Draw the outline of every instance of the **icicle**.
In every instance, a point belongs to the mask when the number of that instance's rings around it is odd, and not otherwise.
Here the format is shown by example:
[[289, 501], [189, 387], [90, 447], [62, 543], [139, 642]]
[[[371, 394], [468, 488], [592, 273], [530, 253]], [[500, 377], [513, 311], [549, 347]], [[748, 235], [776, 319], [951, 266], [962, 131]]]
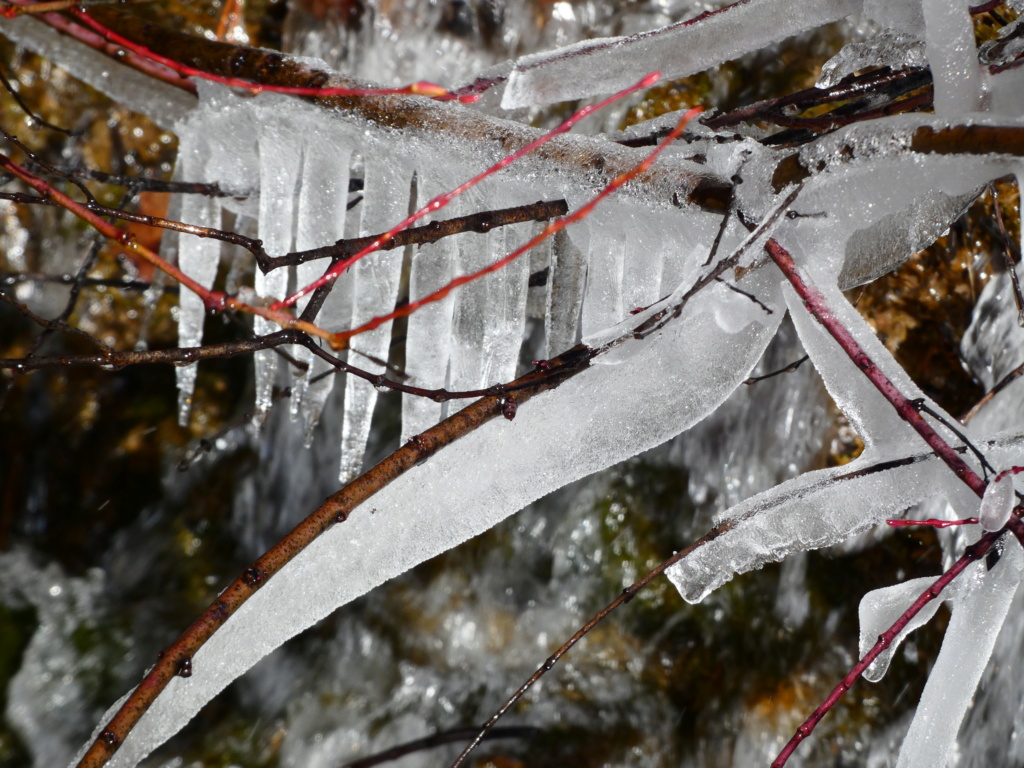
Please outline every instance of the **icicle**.
[[[531, 258], [525, 255], [497, 271], [486, 275], [460, 288], [456, 293], [453, 313], [449, 384], [454, 389], [477, 389], [514, 379], [526, 316], [526, 293]], [[523, 244], [532, 228], [529, 224], [508, 226], [493, 229], [484, 236], [469, 234], [459, 237], [459, 274], [469, 274], [497, 261]], [[520, 203], [520, 198], [506, 188], [500, 191], [500, 197], [479, 194], [469, 204], [480, 210], [490, 210]]]
[[[492, 304], [495, 295], [490, 289], [493, 278], [499, 278], [500, 272], [476, 280], [461, 287], [455, 292], [452, 310], [449, 387], [460, 390], [480, 388], [483, 384], [482, 374], [484, 351], [483, 344], [486, 322], [495, 309]], [[483, 235], [465, 234], [457, 238], [458, 258], [455, 274], [467, 274], [477, 271], [505, 255], [506, 228], [496, 228]], [[473, 210], [487, 210], [492, 209], [491, 200], [480, 194], [470, 194], [463, 202], [464, 207]]]
[[[412, 384], [421, 387], [433, 388], [446, 386], [452, 342], [452, 314], [455, 297], [450, 295], [441, 301], [424, 307], [409, 317], [406, 344], [406, 372]], [[445, 238], [435, 243], [423, 245], [413, 251], [410, 279], [410, 301], [420, 298], [448, 283], [454, 276], [459, 250], [458, 238]], [[419, 397], [403, 395], [402, 412], [402, 442], [431, 426], [442, 418], [442, 404]], [[422, 206], [435, 196], [449, 189], [451, 185], [443, 178], [421, 170], [417, 176], [417, 205]], [[462, 210], [458, 200], [445, 209], [447, 216], [459, 216]], [[463, 296], [471, 284], [460, 289], [459, 294]]]
[[[551, 247], [552, 239], [550, 238], [531, 250], [529, 258], [529, 277], [530, 284], [527, 294], [527, 317], [541, 319], [546, 317], [549, 291], [552, 284], [551, 265]], [[529, 232], [530, 237], [539, 234], [547, 222], [535, 222]], [[537, 284], [532, 284], [536, 278], [542, 281]]]
[[[524, 332], [530, 263], [530, 258], [524, 257], [512, 262], [502, 269], [485, 277], [484, 281], [489, 293], [491, 311], [484, 314], [485, 323], [482, 342], [483, 356], [479, 378], [480, 386], [503, 383], [514, 379]], [[522, 246], [530, 235], [532, 228], [528, 223], [504, 227], [504, 237], [498, 240], [504, 244], [491, 254], [496, 260]]]
[[[663, 217], [630, 206], [626, 232], [627, 236], [623, 267], [622, 292], [622, 305], [625, 312], [630, 314], [634, 309], [651, 305], [675, 288], [675, 283], [664, 291], [661, 281], [666, 248], [666, 236], [661, 224], [669, 225], [668, 221], [661, 222]], [[675, 217], [680, 218], [679, 213], [675, 211]]]
[[[365, 154], [362, 235], [376, 234], [386, 230], [400, 221], [408, 214], [411, 177], [411, 165], [373, 143], [364, 148]], [[352, 267], [352, 325], [356, 326], [394, 309], [402, 271], [403, 248], [373, 253]], [[349, 375], [346, 380], [344, 418], [341, 440], [340, 480], [343, 484], [355, 478], [361, 470], [377, 393], [373, 385], [363, 379]], [[392, 323], [388, 322], [371, 332], [352, 338], [351, 350], [360, 354], [349, 353], [349, 362], [372, 373], [384, 373], [384, 368], [372, 360], [387, 361], [390, 347]]]
[[[860, 637], [859, 653], [862, 658], [875, 644], [882, 632], [886, 631], [934, 581], [936, 577], [922, 577], [869, 592], [862, 598], [859, 608]], [[864, 678], [871, 682], [877, 682], [884, 676], [897, 650], [910, 633], [927, 623], [935, 615], [943, 601], [952, 597], [957, 590], [957, 581], [943, 591], [942, 599], [932, 600], [918, 613], [864, 672]]]
[[[221, 241], [181, 234], [178, 241], [178, 268], [207, 288], [212, 288], [220, 261]], [[208, 135], [209, 127], [200, 120], [179, 132], [179, 161], [177, 178], [190, 181], [210, 181], [206, 174], [213, 152]], [[198, 295], [183, 288], [179, 297], [178, 320], [179, 346], [192, 347], [201, 345], [205, 316], [205, 306]], [[205, 227], [220, 227], [220, 208], [218, 199], [199, 195], [185, 195], [181, 203], [181, 219], [187, 223]], [[178, 421], [181, 426], [188, 426], [197, 371], [197, 363], [177, 367], [175, 371], [178, 391]]]
[[926, 51], [934, 82], [934, 101], [936, 115], [952, 118], [978, 110], [983, 80], [979, 65], [976, 48], [973, 23], [965, 0], [922, 0], [926, 31]]
[[613, 326], [623, 318], [622, 284], [626, 241], [629, 231], [625, 226], [626, 218], [618, 206], [609, 205], [602, 212], [586, 222], [589, 229], [589, 247], [586, 258], [587, 266], [587, 283], [582, 315], [582, 333], [584, 338]]
[[[300, 186], [295, 248], [302, 250], [328, 245], [344, 237], [352, 145], [352, 139], [340, 125], [329, 125], [307, 138], [303, 154], [302, 182]], [[296, 357], [310, 366], [293, 389], [293, 415], [301, 415], [304, 422], [306, 447], [311, 446], [315, 425], [337, 378], [332, 376], [311, 381], [332, 367], [306, 348], [297, 348]], [[351, 323], [351, 303], [352, 273], [346, 273], [337, 280], [317, 317], [318, 325], [331, 330], [341, 330]], [[316, 260], [299, 265], [296, 269], [298, 286], [308, 285], [323, 273], [329, 264], [329, 260]], [[301, 312], [309, 301], [308, 297], [300, 301], [297, 309]]]
[[[275, 99], [259, 109], [259, 163], [260, 175], [259, 234], [268, 255], [277, 256], [290, 252], [294, 242], [295, 203], [302, 164], [300, 141], [295, 140], [300, 128], [282, 115], [295, 107], [291, 101], [284, 106]], [[255, 424], [263, 424], [271, 405], [278, 359], [274, 350], [263, 350], [254, 354], [256, 395], [255, 412]], [[283, 298], [287, 292], [289, 272], [288, 268], [278, 268], [265, 275], [260, 269], [256, 272], [254, 288], [257, 295], [263, 298]], [[263, 335], [277, 330], [278, 325], [257, 316], [254, 320], [255, 335]]]
[[[554, 357], [575, 345], [579, 335], [579, 319], [586, 274], [586, 263], [582, 252], [571, 237], [567, 229], [554, 236], [551, 251], [551, 266], [549, 276], [548, 309], [545, 317], [546, 357]], [[574, 234], [579, 231], [579, 227], [571, 229]]]

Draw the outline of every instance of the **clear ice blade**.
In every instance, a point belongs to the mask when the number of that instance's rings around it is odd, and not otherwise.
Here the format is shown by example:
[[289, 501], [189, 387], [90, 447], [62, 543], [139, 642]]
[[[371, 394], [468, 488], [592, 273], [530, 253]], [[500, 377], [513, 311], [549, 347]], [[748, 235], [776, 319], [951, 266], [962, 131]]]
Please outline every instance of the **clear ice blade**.
[[[412, 170], [409, 164], [376, 146], [368, 146], [365, 151], [362, 234], [368, 235], [386, 231], [408, 215]], [[352, 327], [393, 310], [396, 304], [403, 263], [403, 248], [374, 252], [358, 262], [349, 270], [352, 274]], [[378, 391], [363, 378], [349, 375], [346, 380], [344, 418], [341, 441], [340, 481], [344, 484], [360, 474]], [[387, 322], [374, 330], [351, 338], [349, 363], [375, 374], [384, 372], [384, 368], [372, 360], [387, 361], [390, 349], [392, 322]]]
[[[257, 113], [260, 119], [259, 144], [260, 190], [258, 230], [265, 250], [269, 256], [281, 256], [291, 251], [294, 243], [295, 221], [295, 204], [302, 165], [301, 144], [293, 139], [300, 126], [282, 116], [282, 105], [275, 100], [274, 104], [265, 106]], [[260, 424], [265, 420], [271, 406], [278, 360], [275, 350], [263, 350], [254, 353], [256, 399], [255, 408], [255, 423]], [[277, 268], [266, 274], [256, 269], [254, 288], [259, 297], [280, 299], [285, 297], [288, 286], [289, 268]], [[279, 329], [276, 324], [257, 316], [254, 320], [254, 332], [258, 337]]]

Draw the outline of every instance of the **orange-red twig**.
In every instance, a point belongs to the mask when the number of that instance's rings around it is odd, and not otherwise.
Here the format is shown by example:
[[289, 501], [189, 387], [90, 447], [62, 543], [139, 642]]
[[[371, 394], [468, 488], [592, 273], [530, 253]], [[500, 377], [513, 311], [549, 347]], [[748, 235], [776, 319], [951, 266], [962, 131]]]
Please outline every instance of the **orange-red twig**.
[[233, 88], [243, 89], [255, 94], [265, 91], [290, 95], [319, 97], [377, 95], [418, 95], [439, 98], [453, 96], [448, 90], [436, 84], [425, 81], [421, 81], [399, 88], [304, 87], [258, 84], [241, 78], [219, 76], [187, 65], [159, 54], [117, 33], [91, 16], [84, 9], [75, 9], [70, 12], [77, 19], [104, 38], [141, 57], [168, 67], [183, 77], [196, 77], [218, 83]]
[[0, 154], [0, 168], [21, 180], [43, 197], [73, 213], [114, 243], [127, 254], [137, 256], [162, 271], [199, 296], [208, 310], [221, 311], [230, 309], [260, 316], [278, 324], [283, 328], [296, 329], [329, 341], [331, 334], [312, 323], [301, 320], [285, 312], [264, 307], [251, 305], [218, 291], [209, 290], [147, 247], [139, 243], [130, 231], [117, 227], [10, 159], [6, 155]]
[[432, 293], [384, 315], [376, 317], [353, 329], [332, 334], [328, 342], [335, 348], [344, 348], [351, 337], [373, 330], [388, 321], [409, 315], [425, 305], [442, 300], [454, 289], [471, 282], [485, 275], [501, 269], [546, 239], [570, 225], [587, 217], [599, 203], [632, 179], [644, 172], [654, 163], [660, 153], [680, 136], [687, 123], [702, 110], [698, 106], [686, 112], [674, 128], [643, 161], [632, 169], [617, 176], [597, 195], [576, 211], [564, 217], [554, 220], [547, 225], [542, 232], [517, 249], [501, 259], [475, 272], [460, 276]]
[[655, 72], [646, 76], [632, 86], [617, 93], [596, 104], [583, 107], [554, 129], [496, 163], [451, 191], [437, 196], [420, 209], [392, 228], [357, 253], [333, 266], [320, 278], [273, 306], [276, 309], [292, 305], [308, 294], [336, 279], [359, 260], [378, 250], [398, 233], [404, 230], [420, 219], [445, 207], [453, 200], [486, 179], [545, 144], [555, 137], [567, 131], [583, 119], [622, 98], [637, 91], [651, 87], [661, 76]]

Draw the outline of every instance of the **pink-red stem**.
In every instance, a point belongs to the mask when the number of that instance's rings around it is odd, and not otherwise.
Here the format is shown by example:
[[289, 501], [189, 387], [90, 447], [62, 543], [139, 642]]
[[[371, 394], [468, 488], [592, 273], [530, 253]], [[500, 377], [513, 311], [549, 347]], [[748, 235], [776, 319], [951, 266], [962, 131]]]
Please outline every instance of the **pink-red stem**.
[[987, 534], [973, 545], [969, 546], [962, 557], [914, 601], [910, 607], [892, 626], [879, 636], [878, 640], [865, 656], [855, 665], [829, 695], [804, 722], [772, 763], [770, 768], [782, 768], [799, 745], [813, 730], [820, 721], [878, 656], [889, 646], [915, 615], [940, 594], [968, 565], [982, 558], [1002, 535], [1001, 531]]
[[353, 329], [333, 334], [330, 342], [332, 346], [343, 347], [350, 337], [370, 331], [391, 320], [408, 315], [426, 305], [441, 300], [456, 288], [502, 268], [524, 254], [544, 240], [589, 215], [597, 205], [619, 188], [649, 168], [664, 149], [679, 137], [689, 120], [701, 111], [699, 107], [688, 110], [675, 127], [640, 164], [616, 177], [597, 195], [576, 211], [566, 216], [552, 221], [541, 232], [526, 243], [506, 256], [479, 270], [456, 278], [432, 293], [384, 315], [376, 317]]
[[[852, 335], [830, 309], [824, 297], [799, 268], [789, 253], [771, 238], [766, 245], [767, 252], [789, 281], [813, 317], [822, 325], [892, 406], [903, 420], [910, 424], [943, 461], [981, 498], [987, 485], [924, 419], [919, 410], [874, 363]], [[811, 733], [817, 724], [871, 663], [893, 640], [914, 616], [972, 562], [981, 558], [1001, 535], [1001, 531], [987, 534], [969, 548], [961, 558], [912, 604], [910, 608], [883, 634], [869, 652], [850, 671], [828, 697], [800, 726], [772, 764], [772, 768], [782, 768], [800, 743]]]
[[554, 129], [496, 163], [451, 191], [438, 195], [421, 208], [383, 234], [357, 253], [333, 266], [323, 275], [312, 283], [300, 289], [284, 300], [275, 304], [274, 309], [293, 305], [301, 298], [336, 279], [355, 263], [379, 249], [397, 234], [424, 217], [445, 207], [454, 199], [503, 169], [547, 143], [555, 137], [566, 132], [583, 119], [634, 92], [648, 88], [655, 84], [659, 78], [659, 72], [649, 74], [632, 86], [617, 93], [594, 105], [585, 106]]

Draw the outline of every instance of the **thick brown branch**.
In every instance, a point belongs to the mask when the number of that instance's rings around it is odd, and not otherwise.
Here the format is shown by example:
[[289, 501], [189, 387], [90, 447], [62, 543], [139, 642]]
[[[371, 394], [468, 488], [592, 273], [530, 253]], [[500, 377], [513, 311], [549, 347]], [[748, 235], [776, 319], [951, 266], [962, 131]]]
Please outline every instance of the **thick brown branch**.
[[[107, 761], [170, 681], [205, 643], [263, 583], [304, 550], [311, 542], [336, 523], [345, 521], [361, 504], [402, 474], [456, 440], [502, 414], [506, 407], [506, 397], [490, 396], [475, 402], [417, 437], [328, 499], [290, 533], [256, 561], [223, 591], [209, 608], [167, 649], [78, 763], [78, 768], [98, 768]], [[537, 394], [554, 388], [587, 368], [596, 351], [580, 345], [551, 362], [545, 372], [533, 372], [512, 383], [521, 387], [514, 398], [519, 406]]]

